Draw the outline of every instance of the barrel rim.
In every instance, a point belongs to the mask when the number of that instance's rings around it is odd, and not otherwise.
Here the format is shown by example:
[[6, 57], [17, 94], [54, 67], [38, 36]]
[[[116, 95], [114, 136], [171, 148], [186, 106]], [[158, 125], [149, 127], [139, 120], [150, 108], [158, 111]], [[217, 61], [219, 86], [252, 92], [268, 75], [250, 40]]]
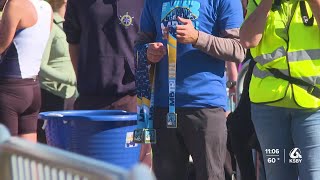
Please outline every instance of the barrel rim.
[[78, 120], [97, 121], [136, 121], [137, 119], [137, 113], [124, 111], [122, 110], [68, 110], [66, 111], [53, 111], [43, 112], [39, 113], [39, 119], [48, 120]]

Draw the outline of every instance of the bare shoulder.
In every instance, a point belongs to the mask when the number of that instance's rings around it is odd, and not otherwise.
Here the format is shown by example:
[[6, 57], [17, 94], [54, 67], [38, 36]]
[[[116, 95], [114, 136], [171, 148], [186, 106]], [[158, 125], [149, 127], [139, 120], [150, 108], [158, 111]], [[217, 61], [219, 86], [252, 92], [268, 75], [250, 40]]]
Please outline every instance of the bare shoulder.
[[24, 6], [19, 1], [21, 0], [9, 0], [5, 3], [4, 7], [2, 17], [5, 23], [8, 19], [18, 21], [20, 20], [23, 14], [24, 13], [20, 11], [22, 11]]
[[[19, 10], [23, 10], [23, 9], [28, 2], [25, 1], [27, 0], [8, 0], [5, 6], [6, 9], [11, 8], [9, 9], [13, 8]], [[19, 13], [21, 12], [16, 12]]]
[[4, 11], [4, 12], [8, 12], [17, 16], [22, 15], [26, 15], [26, 12], [30, 12], [30, 8], [33, 9], [34, 9], [33, 5], [32, 4], [29, 0], [8, 0], [5, 6]]
[[15, 10], [14, 14], [21, 17], [21, 18], [19, 22], [18, 27], [17, 29], [21, 29], [30, 27], [34, 25], [37, 22], [38, 18], [37, 12], [34, 5], [33, 4], [30, 0], [9, 0], [9, 2], [13, 4], [14, 12]]

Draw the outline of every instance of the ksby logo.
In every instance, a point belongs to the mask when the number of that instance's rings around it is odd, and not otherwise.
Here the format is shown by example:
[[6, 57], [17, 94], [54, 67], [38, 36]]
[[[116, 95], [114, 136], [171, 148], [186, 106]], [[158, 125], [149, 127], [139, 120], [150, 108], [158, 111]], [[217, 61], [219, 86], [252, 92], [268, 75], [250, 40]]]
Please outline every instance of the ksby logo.
[[289, 157], [289, 163], [300, 163], [302, 162], [302, 158], [301, 151], [299, 148], [294, 148], [290, 151], [289, 155], [290, 159]]

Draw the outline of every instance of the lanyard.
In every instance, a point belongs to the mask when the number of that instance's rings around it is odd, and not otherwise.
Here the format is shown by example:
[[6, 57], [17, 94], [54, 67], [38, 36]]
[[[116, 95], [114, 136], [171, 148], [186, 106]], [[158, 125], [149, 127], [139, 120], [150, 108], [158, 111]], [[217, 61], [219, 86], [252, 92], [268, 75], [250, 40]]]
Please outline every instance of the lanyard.
[[137, 76], [136, 80], [137, 92], [137, 118], [138, 122], [137, 123], [138, 129], [144, 129], [146, 126], [147, 113], [146, 110], [143, 105], [146, 101], [145, 100], [143, 104], [143, 93], [146, 89], [143, 85], [143, 83], [142, 83], [145, 78], [143, 74], [146, 73], [146, 68], [142, 65], [144, 65], [143, 60], [143, 53], [138, 51], [136, 53], [137, 73], [136, 71]]
[[155, 80], [156, 69], [155, 65], [151, 65], [151, 67], [149, 71], [150, 79], [149, 77], [150, 81], [150, 86], [151, 90], [150, 99], [149, 117], [147, 125], [147, 128], [152, 129], [153, 127], [153, 122], [154, 106], [154, 96]]
[[309, 19], [309, 17], [306, 6], [305, 1], [300, 1], [299, 3], [300, 7], [301, 15], [302, 20], [305, 26], [313, 26], [314, 22], [314, 18], [313, 14]]
[[167, 128], [177, 128], [177, 115], [175, 111], [175, 103], [176, 83], [176, 64], [177, 44], [177, 40], [170, 32], [168, 35], [167, 51], [168, 49], [168, 74], [169, 94], [169, 111], [167, 115]]
[[134, 142], [139, 143], [156, 143], [156, 133], [153, 127], [153, 123], [154, 97], [153, 93], [154, 89], [154, 74], [155, 69], [153, 65], [150, 69], [150, 74], [147, 62], [146, 53], [147, 45], [143, 50], [138, 50], [136, 54], [136, 58], [137, 70], [136, 75], [137, 97], [137, 128], [134, 132]]

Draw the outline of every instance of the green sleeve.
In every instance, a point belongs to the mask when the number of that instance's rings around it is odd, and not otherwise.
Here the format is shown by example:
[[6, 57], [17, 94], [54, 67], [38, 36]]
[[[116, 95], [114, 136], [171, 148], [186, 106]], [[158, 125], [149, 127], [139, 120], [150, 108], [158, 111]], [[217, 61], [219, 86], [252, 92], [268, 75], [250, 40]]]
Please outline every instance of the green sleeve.
[[50, 57], [52, 43], [55, 35], [55, 33], [54, 24], [52, 27], [52, 30], [49, 37], [45, 50], [42, 57], [41, 65], [39, 75], [43, 77], [46, 77], [45, 73], [50, 67], [49, 68], [48, 64]]
[[43, 55], [41, 66], [39, 74], [42, 77], [61, 83], [69, 84], [70, 85], [74, 85], [76, 84], [76, 80], [71, 76], [70, 72], [61, 72], [49, 66], [49, 61], [53, 61], [55, 60], [50, 58], [50, 54], [55, 52], [50, 51], [55, 48], [54, 47], [54, 46], [58, 46], [67, 42], [60, 42], [66, 40], [61, 38], [56, 38], [56, 34], [59, 27], [58, 27], [54, 24], [53, 23], [53, 28], [48, 41], [45, 51]]

